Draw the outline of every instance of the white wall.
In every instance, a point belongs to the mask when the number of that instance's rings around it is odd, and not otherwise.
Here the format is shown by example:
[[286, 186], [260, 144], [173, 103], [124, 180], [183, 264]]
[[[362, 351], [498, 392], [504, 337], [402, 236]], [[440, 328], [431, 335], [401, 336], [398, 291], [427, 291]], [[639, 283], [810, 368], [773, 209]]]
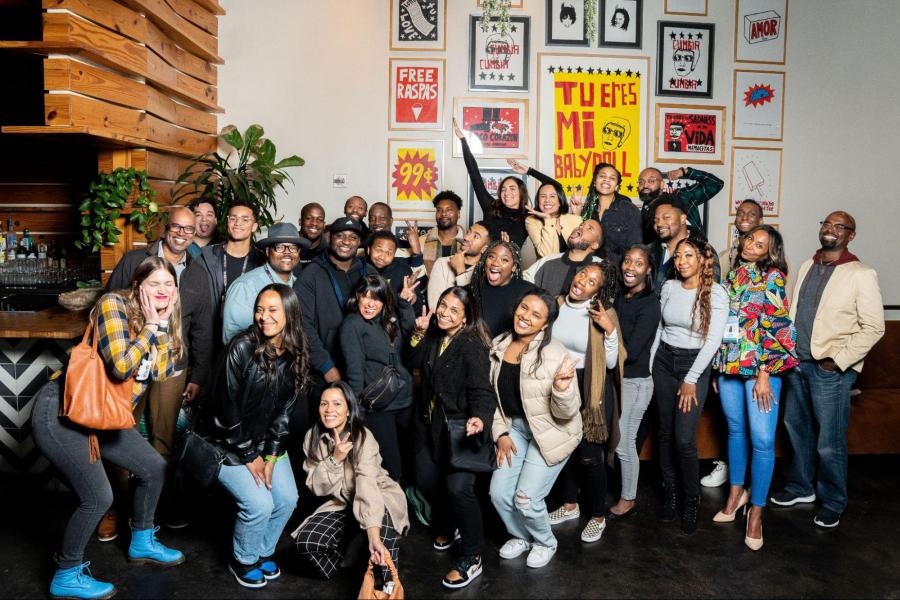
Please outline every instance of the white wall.
[[[389, 0], [221, 0], [228, 14], [220, 19], [220, 54], [226, 62], [219, 72], [219, 103], [228, 110], [218, 122], [243, 127], [253, 122], [262, 124], [282, 155], [297, 153], [308, 161], [305, 167], [295, 170], [296, 186], [290, 186], [280, 207], [286, 219], [296, 222], [302, 204], [313, 200], [323, 204], [329, 217], [340, 215], [345, 198], [356, 193], [371, 201], [385, 200], [387, 172], [388, 57], [438, 55], [447, 58], [447, 131], [419, 133], [424, 139], [440, 135], [446, 140], [445, 185], [465, 197], [467, 178], [462, 160], [450, 156], [452, 96], [467, 95], [468, 15], [477, 13], [476, 0], [448, 0], [447, 52], [389, 53]], [[856, 217], [860, 235], [850, 248], [879, 270], [886, 304], [900, 304], [900, 271], [895, 265], [900, 249], [895, 224], [900, 221], [896, 169], [900, 155], [900, 45], [895, 28], [900, 21], [900, 3], [895, 0], [791, 0], [789, 6], [783, 173], [780, 224], [793, 265], [798, 265], [817, 248], [818, 221], [833, 209], [846, 209]], [[696, 20], [716, 23], [714, 98], [695, 103], [727, 105], [730, 130], [735, 0], [709, 0], [709, 15]], [[594, 53], [647, 55], [655, 72], [657, 20], [693, 20], [663, 15], [663, 0], [645, 0], [642, 51], [588, 50]], [[725, 244], [728, 196], [727, 165], [706, 168], [726, 180], [725, 188], [710, 206], [710, 241], [719, 248]], [[543, 50], [545, 0], [525, 0], [525, 9], [513, 12], [532, 16], [532, 83], [535, 79], [535, 53]], [[531, 85], [530, 164], [536, 164], [536, 86]], [[332, 174], [347, 174], [348, 188], [332, 188]], [[503, 166], [503, 161], [483, 160], [485, 166]], [[682, 99], [660, 98], [660, 102], [677, 102]], [[556, 46], [551, 51], [570, 51]]]

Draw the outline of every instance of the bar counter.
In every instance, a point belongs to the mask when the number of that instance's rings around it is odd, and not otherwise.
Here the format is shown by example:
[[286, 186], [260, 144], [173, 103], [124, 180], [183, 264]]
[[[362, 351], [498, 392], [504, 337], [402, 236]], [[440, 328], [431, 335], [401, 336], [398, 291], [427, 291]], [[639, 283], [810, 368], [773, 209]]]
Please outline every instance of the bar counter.
[[71, 340], [82, 335], [88, 322], [88, 310], [78, 311], [70, 311], [60, 306], [56, 306], [35, 312], [0, 312], [0, 339], [7, 338], [49, 339], [66, 340]]

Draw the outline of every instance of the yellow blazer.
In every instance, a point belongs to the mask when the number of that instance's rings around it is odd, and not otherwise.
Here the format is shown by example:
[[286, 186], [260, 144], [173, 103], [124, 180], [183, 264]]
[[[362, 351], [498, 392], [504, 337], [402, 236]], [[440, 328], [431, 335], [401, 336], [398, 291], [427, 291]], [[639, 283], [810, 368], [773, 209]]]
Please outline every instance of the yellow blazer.
[[581, 216], [570, 214], [562, 214], [558, 218], [545, 220], [535, 216], [527, 216], [525, 225], [529, 238], [532, 240], [537, 258], [559, 253], [559, 239], [555, 223], [559, 221], [562, 235], [565, 240], [582, 222]]
[[[841, 370], [851, 368], [858, 372], [862, 370], [864, 357], [885, 333], [883, 305], [876, 270], [858, 261], [837, 265], [822, 293], [813, 326], [810, 343], [811, 354], [817, 361], [830, 356]], [[807, 259], [800, 268], [795, 285], [790, 310], [791, 320], [796, 320], [798, 296], [808, 273], [814, 266], [812, 259]]]

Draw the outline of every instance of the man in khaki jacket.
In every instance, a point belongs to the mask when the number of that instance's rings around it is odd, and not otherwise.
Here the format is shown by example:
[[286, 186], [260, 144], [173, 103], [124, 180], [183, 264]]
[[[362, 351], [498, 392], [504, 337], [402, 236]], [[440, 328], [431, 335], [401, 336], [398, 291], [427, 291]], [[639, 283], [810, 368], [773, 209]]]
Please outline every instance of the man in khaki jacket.
[[783, 506], [814, 502], [818, 496], [822, 504], [814, 519], [816, 525], [826, 528], [836, 527], [847, 504], [847, 451], [846, 436], [850, 414], [850, 392], [865, 357], [885, 331], [883, 304], [876, 273], [846, 249], [857, 233], [855, 219], [844, 211], [837, 211], [827, 216], [819, 230], [820, 250], [800, 267], [791, 305], [791, 314], [797, 333], [797, 352], [802, 364], [787, 375], [787, 388], [784, 420], [794, 451], [785, 489], [772, 496], [773, 503]]

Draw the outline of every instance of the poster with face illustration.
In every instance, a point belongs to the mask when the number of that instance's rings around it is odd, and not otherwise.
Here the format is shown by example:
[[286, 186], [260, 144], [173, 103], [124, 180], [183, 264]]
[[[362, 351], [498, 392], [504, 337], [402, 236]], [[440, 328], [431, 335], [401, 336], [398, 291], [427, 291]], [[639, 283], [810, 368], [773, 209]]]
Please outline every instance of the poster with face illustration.
[[599, 42], [600, 47], [640, 48], [642, 41], [642, 6], [643, 0], [600, 0], [600, 11]]
[[565, 45], [588, 46], [589, 42], [587, 31], [587, 22], [585, 18], [585, 0], [547, 0], [546, 17], [547, 32], [546, 45]]
[[469, 90], [498, 90], [514, 92], [528, 92], [530, 29], [530, 17], [518, 16], [510, 17], [508, 32], [504, 34], [502, 26], [495, 20], [483, 28], [479, 15], [470, 15], [469, 85]]
[[702, 98], [711, 98], [713, 91], [712, 74], [713, 76], [714, 24], [699, 23], [660, 21], [658, 27], [657, 82], [657, 95]]
[[655, 148], [654, 161], [682, 164], [724, 164], [724, 142], [725, 106], [701, 106], [677, 104], [656, 104], [656, 133], [654, 143]]
[[410, 50], [443, 51], [446, 47], [446, 0], [391, 0], [391, 50]]
[[[472, 153], [477, 156], [487, 158], [525, 158], [528, 150], [528, 100], [524, 98], [486, 98], [456, 97], [454, 101], [453, 115], [465, 135]], [[453, 148], [453, 155], [457, 157], [463, 156], [460, 141], [454, 135]]]
[[445, 59], [395, 59], [389, 60], [390, 91], [389, 130], [444, 130], [445, 80]]

